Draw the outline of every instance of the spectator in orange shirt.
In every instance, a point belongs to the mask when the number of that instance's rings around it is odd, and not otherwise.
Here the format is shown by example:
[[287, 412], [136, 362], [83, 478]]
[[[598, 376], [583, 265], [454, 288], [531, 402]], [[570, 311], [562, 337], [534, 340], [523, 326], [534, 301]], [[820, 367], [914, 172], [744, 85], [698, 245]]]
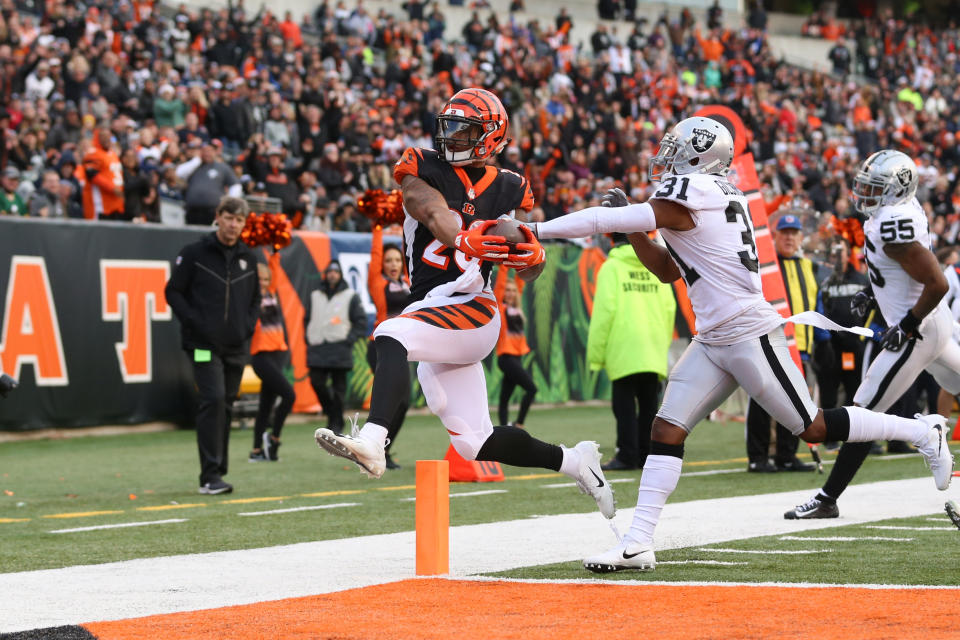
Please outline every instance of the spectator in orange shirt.
[[724, 46], [721, 40], [719, 29], [713, 29], [706, 38], [702, 38], [699, 28], [695, 30], [695, 36], [703, 52], [703, 60], [707, 62], [712, 61], [720, 61], [723, 55], [724, 50]]
[[303, 42], [300, 26], [293, 19], [291, 11], [286, 11], [284, 21], [279, 24], [279, 28], [285, 40], [291, 42], [295, 49], [301, 49]]
[[[525, 336], [525, 319], [521, 306], [521, 296], [524, 283], [521, 279], [510, 280], [507, 269], [500, 267], [498, 269], [494, 294], [497, 298], [501, 316], [500, 336], [496, 348], [498, 366], [503, 374], [500, 393], [498, 411], [499, 424], [523, 428], [526, 416], [537, 392], [537, 388], [529, 372], [523, 368], [522, 357], [531, 351]], [[518, 415], [515, 422], [509, 424], [509, 401], [517, 386], [522, 387], [525, 393], [521, 401]]]
[[112, 136], [109, 129], [103, 128], [96, 131], [92, 143], [92, 147], [84, 156], [81, 164], [77, 169], [77, 176], [83, 186], [83, 211], [85, 219], [122, 219], [124, 214], [124, 191], [122, 166], [119, 158], [112, 148]]
[[[294, 389], [284, 374], [283, 369], [288, 350], [283, 313], [280, 306], [274, 274], [280, 270], [280, 253], [273, 253], [269, 259], [269, 265], [257, 263], [261, 294], [260, 314], [251, 342], [252, 366], [261, 383], [258, 412], [255, 420], [253, 448], [249, 457], [249, 462], [277, 461], [281, 431], [295, 401]], [[268, 422], [272, 429], [267, 433]], [[279, 397], [280, 403], [273, 409]]]

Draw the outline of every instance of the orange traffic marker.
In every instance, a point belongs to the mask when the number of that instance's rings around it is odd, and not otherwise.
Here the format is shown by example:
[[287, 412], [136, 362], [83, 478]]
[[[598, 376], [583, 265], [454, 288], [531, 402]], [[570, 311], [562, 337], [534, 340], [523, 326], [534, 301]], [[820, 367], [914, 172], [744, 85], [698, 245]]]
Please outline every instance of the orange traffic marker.
[[465, 460], [451, 444], [444, 458], [449, 464], [449, 481], [454, 482], [491, 482], [504, 481], [504, 471], [498, 462], [490, 461]]
[[416, 467], [415, 529], [416, 533], [416, 575], [449, 574], [449, 464], [446, 460], [417, 460]]

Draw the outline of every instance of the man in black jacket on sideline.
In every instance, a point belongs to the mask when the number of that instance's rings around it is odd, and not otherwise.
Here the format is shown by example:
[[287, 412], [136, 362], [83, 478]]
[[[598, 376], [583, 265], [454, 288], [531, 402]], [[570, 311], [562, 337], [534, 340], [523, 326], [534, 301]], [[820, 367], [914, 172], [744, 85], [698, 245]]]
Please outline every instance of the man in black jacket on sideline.
[[201, 467], [199, 492], [203, 494], [230, 493], [234, 488], [222, 479], [227, 472], [230, 413], [239, 389], [244, 367], [249, 357], [249, 341], [254, 331], [259, 312], [260, 296], [255, 253], [239, 240], [248, 212], [246, 202], [239, 198], [224, 197], [217, 208], [215, 217], [216, 231], [185, 247], [178, 256], [165, 291], [167, 300], [181, 324], [182, 346], [191, 361], [198, 391], [197, 438]]

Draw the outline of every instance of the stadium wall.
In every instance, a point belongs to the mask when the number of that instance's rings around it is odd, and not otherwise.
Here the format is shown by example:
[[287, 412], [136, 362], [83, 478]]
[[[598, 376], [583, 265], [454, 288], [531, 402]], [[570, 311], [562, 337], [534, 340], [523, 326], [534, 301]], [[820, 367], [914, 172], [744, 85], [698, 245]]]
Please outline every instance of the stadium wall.
[[[188, 360], [180, 348], [180, 327], [165, 300], [163, 290], [178, 250], [210, 230], [107, 222], [57, 221], [0, 217], [0, 298], [4, 304], [0, 321], [0, 369], [17, 378], [21, 386], [0, 404], [0, 430], [12, 431], [165, 421], [191, 426], [194, 388]], [[588, 372], [584, 356], [596, 271], [604, 259], [602, 251], [563, 244], [548, 247], [548, 265], [538, 280], [523, 292], [532, 352], [525, 360], [539, 388], [538, 402], [561, 402], [609, 397], [609, 383], [604, 375]], [[292, 244], [282, 251], [283, 274], [278, 281], [292, 351], [286, 374], [296, 383], [298, 411], [317, 411], [318, 404], [308, 382], [303, 339], [303, 301], [319, 281], [322, 270], [332, 257], [339, 260], [350, 285], [359, 292], [372, 321], [374, 310], [366, 290], [370, 234], [297, 232]], [[355, 366], [348, 381], [348, 406], [361, 407], [368, 401], [372, 377], [365, 360], [366, 340], [355, 344]], [[492, 357], [485, 362], [491, 401], [497, 401], [501, 376]], [[414, 404], [424, 403], [415, 384]], [[681, 314], [679, 333], [689, 335]]]

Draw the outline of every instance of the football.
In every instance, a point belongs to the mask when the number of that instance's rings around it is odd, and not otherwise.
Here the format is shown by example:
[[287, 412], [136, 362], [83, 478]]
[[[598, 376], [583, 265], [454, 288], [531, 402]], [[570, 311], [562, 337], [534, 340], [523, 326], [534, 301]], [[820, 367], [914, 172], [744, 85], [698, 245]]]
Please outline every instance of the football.
[[[490, 228], [487, 233], [494, 236], [503, 236], [512, 251], [516, 244], [525, 241], [526, 237], [520, 228], [522, 223], [512, 218], [503, 218]], [[523, 269], [517, 269], [518, 276], [526, 282], [530, 282], [536, 279], [542, 272], [545, 266], [545, 262], [537, 265]]]
[[520, 229], [521, 223], [511, 218], [502, 218], [486, 232], [493, 236], [501, 236], [505, 238], [506, 244], [512, 248], [518, 243], [526, 241], [526, 237]]
[[541, 263], [521, 270], [517, 270], [517, 275], [526, 282], [530, 282], [536, 279], [544, 270], [546, 262]]

